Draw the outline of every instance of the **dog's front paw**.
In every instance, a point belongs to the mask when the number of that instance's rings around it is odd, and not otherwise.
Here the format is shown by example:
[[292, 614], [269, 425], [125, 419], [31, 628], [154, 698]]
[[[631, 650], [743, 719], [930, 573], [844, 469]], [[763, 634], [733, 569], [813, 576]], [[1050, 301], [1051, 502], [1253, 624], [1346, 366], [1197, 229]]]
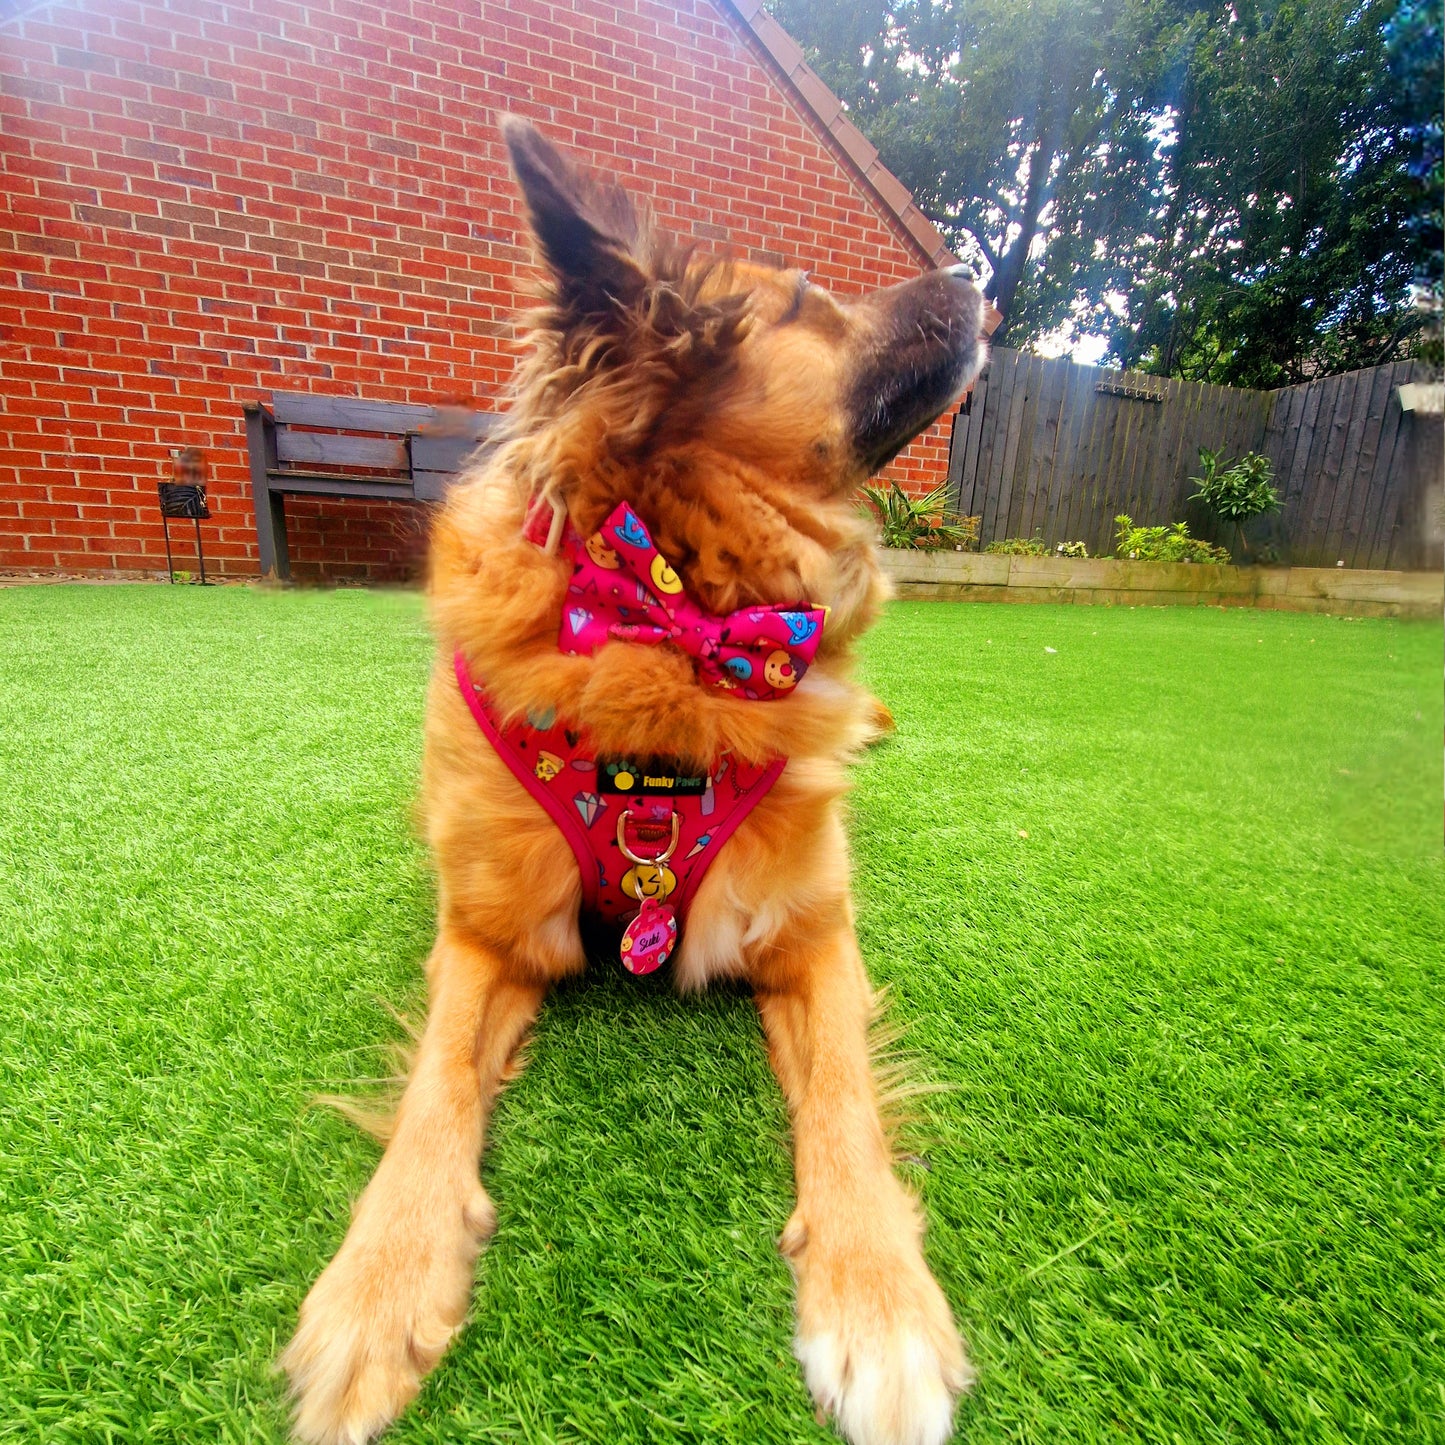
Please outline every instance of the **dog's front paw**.
[[420, 1217], [374, 1193], [380, 1175], [359, 1204], [353, 1225], [340, 1251], [317, 1280], [301, 1308], [297, 1331], [278, 1362], [288, 1375], [295, 1402], [293, 1437], [306, 1445], [366, 1445], [403, 1411], [464, 1321], [478, 1252], [494, 1227], [496, 1212], [481, 1186], [446, 1219]]
[[876, 1242], [854, 1248], [809, 1246], [801, 1226], [794, 1225], [783, 1240], [784, 1250], [792, 1256], [798, 1283], [798, 1328], [794, 1347], [813, 1398], [852, 1445], [943, 1445], [952, 1435], [955, 1400], [973, 1381], [973, 1374], [944, 1297], [914, 1244], [880, 1248]]

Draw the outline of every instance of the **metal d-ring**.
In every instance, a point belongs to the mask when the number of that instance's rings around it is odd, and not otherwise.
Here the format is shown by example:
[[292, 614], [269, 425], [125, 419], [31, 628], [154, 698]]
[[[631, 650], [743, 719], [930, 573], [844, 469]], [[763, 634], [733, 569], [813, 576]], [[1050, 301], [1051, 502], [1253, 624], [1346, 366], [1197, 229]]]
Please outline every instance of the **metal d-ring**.
[[668, 862], [678, 845], [680, 833], [680, 816], [675, 809], [672, 813], [672, 838], [665, 850], [653, 858], [640, 857], [631, 851], [625, 839], [625, 827], [631, 815], [631, 809], [624, 809], [620, 815], [617, 827], [617, 842], [619, 849], [625, 858], [635, 865], [647, 865], [660, 867]]

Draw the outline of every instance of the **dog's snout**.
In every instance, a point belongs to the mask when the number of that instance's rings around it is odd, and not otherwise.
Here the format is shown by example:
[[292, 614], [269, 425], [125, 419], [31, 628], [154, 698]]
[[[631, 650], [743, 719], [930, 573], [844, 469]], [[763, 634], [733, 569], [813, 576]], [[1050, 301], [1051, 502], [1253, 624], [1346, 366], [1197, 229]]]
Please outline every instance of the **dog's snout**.
[[955, 263], [878, 293], [857, 304], [868, 317], [867, 345], [860, 356], [848, 399], [855, 422], [855, 450], [869, 471], [876, 470], [957, 398], [982, 364], [983, 348], [980, 342], [984, 302], [967, 263]]

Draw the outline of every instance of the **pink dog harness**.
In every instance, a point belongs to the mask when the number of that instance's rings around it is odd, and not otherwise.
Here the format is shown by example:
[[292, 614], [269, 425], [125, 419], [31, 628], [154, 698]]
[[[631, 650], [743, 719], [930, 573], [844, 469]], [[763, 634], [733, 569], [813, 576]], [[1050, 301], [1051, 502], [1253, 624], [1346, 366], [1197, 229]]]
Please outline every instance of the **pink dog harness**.
[[[627, 971], [640, 975], [661, 967], [675, 948], [678, 926], [674, 909], [683, 914], [724, 843], [779, 778], [786, 760], [753, 766], [725, 751], [704, 774], [686, 775], [672, 759], [599, 755], [583, 731], [572, 729], [549, 709], [504, 728], [498, 725], [484, 691], [472, 678], [460, 652], [453, 661], [461, 692], [480, 728], [512, 772], [555, 822], [575, 854], [581, 879], [583, 910], [615, 923], [635, 913], [621, 937], [621, 955]], [[585, 542], [568, 526], [563, 540], [574, 562], [560, 629], [559, 649], [584, 656], [610, 640], [676, 644], [694, 658], [699, 675], [710, 684], [761, 702], [786, 697], [811, 663], [821, 639], [824, 609], [753, 606], [719, 618], [704, 612], [684, 594], [681, 580], [658, 552], [632, 509], [623, 502]]]

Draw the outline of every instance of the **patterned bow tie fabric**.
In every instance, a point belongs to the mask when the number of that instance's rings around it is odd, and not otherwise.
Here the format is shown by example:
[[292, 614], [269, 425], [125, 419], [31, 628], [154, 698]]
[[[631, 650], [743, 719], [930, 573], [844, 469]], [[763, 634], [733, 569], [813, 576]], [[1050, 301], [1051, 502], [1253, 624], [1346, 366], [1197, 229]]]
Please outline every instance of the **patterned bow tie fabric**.
[[774, 700], [787, 696], [807, 671], [821, 640], [825, 611], [803, 605], [746, 607], [721, 617], [705, 612], [685, 594], [680, 578], [657, 550], [647, 530], [627, 503], [620, 503], [598, 531], [584, 541], [573, 535], [568, 536], [575, 565], [563, 611], [558, 645], [563, 652], [588, 655], [610, 640], [676, 644], [696, 660], [699, 674], [708, 682], [752, 700]]

